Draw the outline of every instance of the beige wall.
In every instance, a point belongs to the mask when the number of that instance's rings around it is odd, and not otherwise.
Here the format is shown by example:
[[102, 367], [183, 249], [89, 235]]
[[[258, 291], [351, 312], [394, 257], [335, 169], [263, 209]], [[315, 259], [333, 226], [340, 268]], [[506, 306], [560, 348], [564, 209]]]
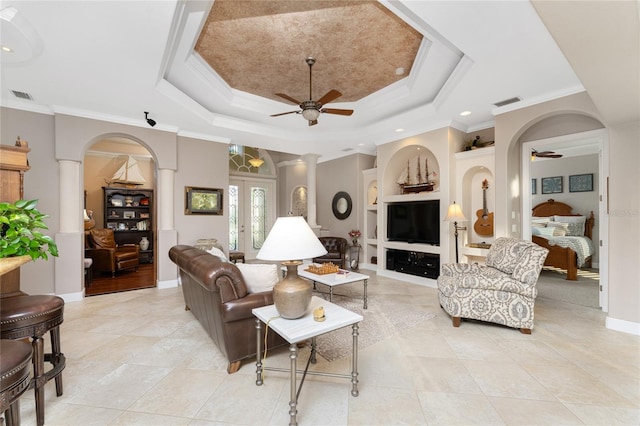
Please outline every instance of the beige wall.
[[[640, 259], [638, 245], [640, 238], [638, 226], [638, 208], [639, 192], [636, 188], [640, 182], [638, 170], [639, 158], [638, 138], [640, 123], [635, 122], [607, 127], [609, 138], [609, 204], [610, 214], [608, 218], [609, 232], [609, 246], [600, 250], [608, 250], [609, 264], [609, 309], [607, 321], [608, 326], [640, 333], [640, 273], [636, 265]], [[519, 140], [529, 128], [550, 117], [566, 114], [577, 114], [603, 122], [587, 93], [580, 93], [496, 116], [496, 193], [505, 193], [505, 197], [496, 197], [496, 235], [520, 235], [521, 224], [518, 218], [522, 203], [519, 196], [520, 150]], [[578, 129], [556, 129], [553, 134], [545, 133], [545, 137], [563, 135]], [[519, 231], [512, 233], [510, 229], [513, 223]], [[517, 219], [511, 219], [513, 211]]]
[[[363, 154], [355, 154], [349, 156], [321, 163], [317, 166], [317, 222], [321, 227], [323, 231], [328, 231], [329, 235], [349, 239], [348, 232], [353, 229], [361, 229], [363, 222], [362, 216], [363, 212], [362, 177], [362, 170], [372, 168], [375, 157]], [[332, 210], [332, 200], [336, 193], [342, 191], [350, 195], [353, 207], [350, 216], [344, 220], [340, 220], [335, 217]]]
[[[59, 175], [58, 166], [55, 160], [54, 125], [54, 117], [50, 115], [27, 112], [15, 109], [1, 108], [0, 115], [1, 143], [7, 145], [13, 145], [18, 135], [23, 140], [28, 141], [31, 151], [28, 155], [28, 159], [31, 169], [25, 174], [24, 199], [38, 199], [38, 210], [51, 216], [46, 222], [49, 229], [43, 232], [54, 238], [59, 229], [59, 211], [58, 185]], [[54, 273], [55, 269], [55, 262], [51, 257], [48, 261], [40, 260], [36, 262], [30, 262], [21, 267], [21, 289], [29, 294], [48, 293], [55, 293]]]
[[[175, 201], [174, 209], [175, 221], [175, 227], [178, 231], [178, 244], [194, 245], [199, 238], [216, 238], [228, 255], [229, 240], [228, 235], [228, 197], [229, 175], [228, 144], [212, 142], [189, 138], [179, 137], [178, 169], [176, 174], [174, 191]], [[212, 188], [219, 188], [223, 190], [223, 215], [185, 215], [185, 186]]]
[[638, 267], [640, 260], [640, 221], [639, 217], [640, 195], [638, 188], [640, 181], [639, 165], [640, 161], [640, 121], [611, 126], [609, 130], [610, 142], [609, 219], [609, 232], [610, 238], [609, 259], [610, 269], [609, 320], [620, 320], [635, 323], [636, 334], [640, 334], [640, 271]]

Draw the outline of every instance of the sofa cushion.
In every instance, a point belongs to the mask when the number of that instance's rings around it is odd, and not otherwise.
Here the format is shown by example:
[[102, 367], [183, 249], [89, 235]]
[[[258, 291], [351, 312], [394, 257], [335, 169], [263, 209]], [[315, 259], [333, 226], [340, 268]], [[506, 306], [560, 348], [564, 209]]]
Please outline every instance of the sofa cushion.
[[220, 258], [224, 261], [228, 261], [227, 257], [226, 256], [223, 251], [216, 247], [212, 247], [206, 250], [206, 251], [211, 254]]
[[251, 264], [239, 263], [235, 265], [241, 272], [249, 293], [258, 293], [272, 290], [275, 285], [279, 280], [277, 265], [271, 264]]

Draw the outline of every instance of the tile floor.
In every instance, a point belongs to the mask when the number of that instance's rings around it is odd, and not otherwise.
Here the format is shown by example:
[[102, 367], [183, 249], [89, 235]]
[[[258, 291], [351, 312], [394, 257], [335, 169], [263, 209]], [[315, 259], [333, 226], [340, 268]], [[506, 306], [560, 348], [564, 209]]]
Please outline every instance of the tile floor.
[[[359, 350], [360, 396], [352, 398], [347, 380], [314, 376], [308, 376], [300, 397], [298, 419], [301, 425], [365, 425], [418, 424], [439, 425], [469, 424], [512, 425], [608, 424], [640, 425], [640, 338], [603, 328], [605, 315], [596, 309], [541, 298], [537, 299], [535, 328], [532, 335], [522, 335], [516, 330], [465, 320], [460, 328], [453, 328], [450, 319], [439, 307], [435, 289], [374, 276], [369, 281], [370, 298], [380, 298], [421, 306], [437, 316], [399, 335]], [[255, 386], [255, 364], [247, 361], [236, 375], [226, 375], [226, 363], [190, 312], [185, 313], [180, 289], [151, 289], [87, 298], [82, 301], [66, 304], [61, 346], [67, 358], [63, 396], [56, 399], [53, 381], [46, 385], [46, 425], [288, 425], [289, 382], [285, 373], [268, 372], [263, 387]], [[35, 425], [34, 398], [30, 391], [21, 398], [22, 425]], [[328, 363], [320, 358], [316, 368], [328, 371], [349, 371], [349, 358]], [[268, 354], [271, 365], [289, 366], [287, 349]]]

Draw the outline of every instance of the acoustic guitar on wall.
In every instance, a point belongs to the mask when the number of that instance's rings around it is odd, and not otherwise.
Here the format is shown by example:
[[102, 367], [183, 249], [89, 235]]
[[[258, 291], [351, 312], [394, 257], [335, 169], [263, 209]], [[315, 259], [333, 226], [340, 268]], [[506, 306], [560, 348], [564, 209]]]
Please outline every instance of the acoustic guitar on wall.
[[488, 188], [488, 182], [485, 178], [482, 183], [483, 195], [483, 208], [478, 210], [477, 210], [476, 214], [478, 218], [474, 224], [474, 229], [477, 234], [483, 236], [492, 236], [494, 233], [494, 213], [488, 211], [487, 207], [486, 198], [486, 191]]

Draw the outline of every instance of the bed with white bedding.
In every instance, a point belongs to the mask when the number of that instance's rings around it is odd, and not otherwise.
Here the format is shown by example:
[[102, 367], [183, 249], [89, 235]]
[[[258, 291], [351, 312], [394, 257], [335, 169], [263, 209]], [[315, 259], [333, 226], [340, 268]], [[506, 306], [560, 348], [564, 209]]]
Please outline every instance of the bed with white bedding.
[[592, 232], [594, 224], [594, 216], [592, 211], [588, 217], [572, 213], [572, 207], [567, 204], [551, 200], [540, 204], [532, 209], [532, 241], [537, 244], [548, 249], [549, 253], [543, 265], [567, 270], [567, 280], [577, 280], [577, 272], [580, 267], [591, 267], [591, 260], [595, 250], [592, 239]]

